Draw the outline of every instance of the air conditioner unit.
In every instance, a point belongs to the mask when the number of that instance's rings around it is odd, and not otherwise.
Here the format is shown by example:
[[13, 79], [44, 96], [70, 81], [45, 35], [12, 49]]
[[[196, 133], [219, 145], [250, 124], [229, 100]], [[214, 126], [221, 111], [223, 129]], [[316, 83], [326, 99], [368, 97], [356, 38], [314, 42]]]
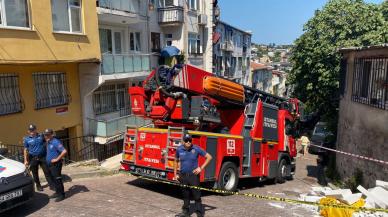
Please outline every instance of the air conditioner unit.
[[201, 25], [207, 25], [207, 15], [203, 14], [199, 14], [201, 15], [198, 15], [198, 24]]

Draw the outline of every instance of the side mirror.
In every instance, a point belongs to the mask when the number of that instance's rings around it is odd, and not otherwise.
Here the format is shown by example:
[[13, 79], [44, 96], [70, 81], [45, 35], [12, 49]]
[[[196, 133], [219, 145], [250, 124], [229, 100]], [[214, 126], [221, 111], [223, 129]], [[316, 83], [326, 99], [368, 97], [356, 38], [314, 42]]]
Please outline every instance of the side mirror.
[[4, 155], [3, 156], [7, 154], [8, 152], [8, 148], [0, 148], [0, 155]]

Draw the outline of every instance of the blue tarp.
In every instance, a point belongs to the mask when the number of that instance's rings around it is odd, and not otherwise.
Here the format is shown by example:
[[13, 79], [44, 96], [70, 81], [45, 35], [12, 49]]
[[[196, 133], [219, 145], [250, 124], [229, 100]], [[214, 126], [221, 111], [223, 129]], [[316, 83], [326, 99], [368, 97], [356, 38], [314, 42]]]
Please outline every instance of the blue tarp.
[[179, 55], [180, 51], [177, 47], [173, 46], [166, 46], [168, 47], [164, 47], [161, 51], [161, 56], [164, 57], [172, 57], [178, 55]]

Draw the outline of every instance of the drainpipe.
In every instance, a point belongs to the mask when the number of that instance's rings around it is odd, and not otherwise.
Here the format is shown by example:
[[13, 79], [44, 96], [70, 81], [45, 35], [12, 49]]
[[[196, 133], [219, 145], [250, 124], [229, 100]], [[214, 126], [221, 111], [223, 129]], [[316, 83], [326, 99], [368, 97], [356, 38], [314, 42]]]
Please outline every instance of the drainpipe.
[[[149, 22], [150, 24], [149, 9], [150, 1], [151, 0], [147, 1], [146, 10], [146, 18], [147, 20], [146, 25], [147, 37], [148, 43], [147, 41], [148, 53], [147, 53], [149, 56], [149, 65], [151, 69], [151, 55], [150, 40], [151, 40], [150, 37], [151, 32], [150, 31], [150, 27]], [[141, 2], [143, 2], [139, 0], [139, 4]]]

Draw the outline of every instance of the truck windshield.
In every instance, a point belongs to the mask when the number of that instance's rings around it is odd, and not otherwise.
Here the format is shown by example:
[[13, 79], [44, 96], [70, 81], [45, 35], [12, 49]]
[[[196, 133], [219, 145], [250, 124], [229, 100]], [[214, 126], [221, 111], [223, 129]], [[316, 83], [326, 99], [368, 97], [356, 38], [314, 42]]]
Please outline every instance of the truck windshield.
[[326, 135], [327, 131], [325, 126], [323, 125], [316, 125], [314, 132], [315, 135], [324, 135], [322, 136]]

